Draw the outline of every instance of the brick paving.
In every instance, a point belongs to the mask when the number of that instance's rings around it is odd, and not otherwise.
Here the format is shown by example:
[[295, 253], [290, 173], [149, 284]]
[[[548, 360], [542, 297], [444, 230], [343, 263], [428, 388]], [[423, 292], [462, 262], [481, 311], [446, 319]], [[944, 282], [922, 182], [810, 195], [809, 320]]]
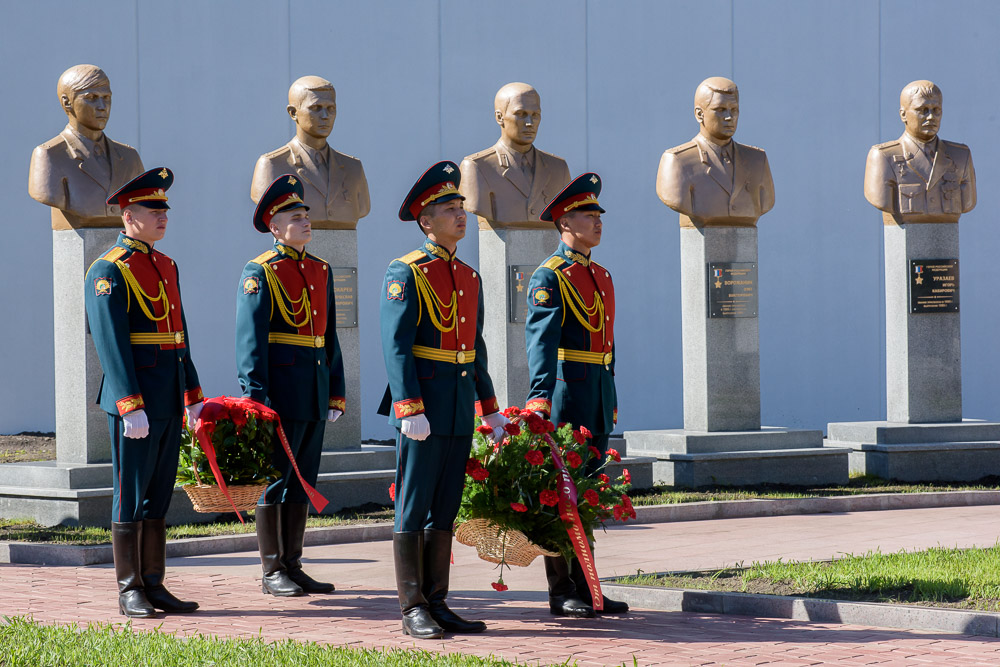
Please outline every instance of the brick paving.
[[[305, 556], [310, 573], [337, 582], [338, 590], [334, 595], [279, 599], [260, 594], [255, 552], [171, 559], [168, 564], [168, 584], [175, 593], [203, 604], [199, 613], [132, 621], [137, 630], [156, 628], [184, 635], [194, 633], [293, 640], [370, 647], [415, 647], [426, 650], [500, 656], [523, 663], [561, 663], [569, 659], [585, 665], [655, 665], [940, 665], [1000, 665], [1000, 639], [969, 637], [954, 634], [715, 615], [637, 610], [623, 618], [561, 619], [547, 614], [541, 564], [504, 573], [509, 592], [496, 593], [488, 585], [497, 576], [491, 564], [476, 559], [473, 549], [456, 544], [450, 602], [467, 617], [488, 621], [489, 630], [482, 635], [450, 636], [438, 641], [417, 641], [401, 634], [394, 586], [390, 542], [308, 547]], [[781, 557], [788, 559], [827, 558], [838, 553], [937, 546], [989, 546], [997, 543], [996, 510], [989, 506], [723, 520], [617, 527], [598, 537], [598, 565], [602, 576], [669, 569], [702, 568]], [[54, 567], [0, 565], [0, 615], [26, 614], [47, 623], [119, 622], [111, 566]]]

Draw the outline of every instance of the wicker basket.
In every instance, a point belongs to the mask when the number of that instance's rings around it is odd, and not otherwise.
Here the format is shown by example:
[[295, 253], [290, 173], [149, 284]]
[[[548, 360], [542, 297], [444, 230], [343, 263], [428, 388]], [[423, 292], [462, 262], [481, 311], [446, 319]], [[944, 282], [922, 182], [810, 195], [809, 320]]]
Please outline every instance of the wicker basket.
[[516, 530], [504, 530], [484, 519], [472, 519], [461, 524], [456, 531], [455, 535], [458, 542], [476, 548], [480, 558], [493, 563], [505, 563], [513, 566], [526, 567], [538, 556], [559, 556], [557, 552], [548, 551], [533, 543], [521, 532]]
[[201, 513], [208, 513], [231, 512], [234, 505], [237, 511], [248, 511], [256, 506], [264, 489], [268, 486], [267, 482], [245, 485], [228, 485], [227, 489], [233, 502], [231, 504], [218, 485], [209, 485], [203, 484], [196, 467], [191, 467], [198, 484], [182, 486], [191, 501], [195, 511]]
[[233, 504], [240, 511], [247, 511], [254, 508], [267, 484], [239, 485], [226, 486], [228, 491], [234, 503], [230, 504], [218, 485], [189, 485], [182, 487], [189, 497], [196, 512], [207, 513], [233, 512]]

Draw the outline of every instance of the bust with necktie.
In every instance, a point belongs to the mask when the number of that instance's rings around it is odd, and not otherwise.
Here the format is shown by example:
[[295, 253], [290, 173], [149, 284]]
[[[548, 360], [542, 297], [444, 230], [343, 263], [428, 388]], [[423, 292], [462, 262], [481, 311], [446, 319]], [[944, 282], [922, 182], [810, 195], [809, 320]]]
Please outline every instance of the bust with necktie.
[[762, 149], [735, 142], [732, 138], [736, 131], [739, 114], [739, 92], [735, 83], [723, 77], [710, 77], [696, 88], [694, 114], [700, 126], [699, 134], [690, 141], [667, 150], [662, 155], [657, 174], [656, 191], [662, 202], [680, 213], [682, 226], [733, 226], [754, 227], [759, 217], [773, 208], [775, 199], [773, 182], [766, 154]]
[[976, 206], [976, 187], [975, 172], [969, 148], [963, 144], [944, 140], [937, 136], [940, 125], [943, 97], [940, 88], [931, 81], [919, 80], [906, 85], [901, 92], [899, 115], [906, 129], [899, 139], [873, 146], [867, 157], [864, 188], [866, 199], [885, 214], [886, 223], [929, 222], [957, 222], [961, 214], [971, 211]]
[[57, 87], [60, 104], [68, 119], [68, 124], [59, 135], [36, 147], [31, 155], [28, 190], [32, 198], [53, 208], [53, 229], [66, 229], [74, 227], [115, 227], [121, 224], [121, 212], [116, 199], [108, 197], [144, 171], [137, 151], [130, 146], [112, 140], [103, 132], [110, 117], [111, 91], [108, 76], [99, 67], [84, 64], [69, 68], [60, 76]]
[[327, 141], [335, 122], [337, 113], [336, 92], [333, 85], [327, 80], [317, 76], [305, 76], [296, 80], [289, 89], [287, 112], [296, 125], [296, 135], [285, 145], [260, 157], [256, 163], [251, 186], [251, 199], [257, 203], [267, 188], [282, 174], [293, 174], [302, 182], [304, 204], [309, 207], [312, 229], [355, 229], [359, 219], [370, 212], [370, 199], [367, 181], [361, 161], [354, 157], [334, 150]]
[[461, 163], [461, 189], [466, 200], [465, 209], [481, 219], [481, 225], [497, 228], [549, 229], [549, 225], [538, 220], [541, 212], [551, 200], [570, 180], [570, 172], [564, 159], [537, 149], [534, 144], [541, 118], [540, 95], [531, 85], [517, 82], [506, 84], [496, 93], [494, 115], [502, 135], [494, 146], [468, 156]]

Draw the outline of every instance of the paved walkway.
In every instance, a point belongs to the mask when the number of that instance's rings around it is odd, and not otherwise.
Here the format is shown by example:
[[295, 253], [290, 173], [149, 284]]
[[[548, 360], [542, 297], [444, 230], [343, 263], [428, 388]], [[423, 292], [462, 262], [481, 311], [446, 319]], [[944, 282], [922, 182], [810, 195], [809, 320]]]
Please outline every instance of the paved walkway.
[[[456, 544], [450, 603], [468, 617], [487, 620], [490, 630], [482, 635], [450, 636], [440, 641], [416, 641], [400, 634], [389, 541], [306, 548], [308, 571], [338, 584], [335, 595], [280, 599], [260, 594], [256, 552], [172, 559], [168, 564], [168, 584], [175, 593], [203, 604], [199, 613], [132, 621], [136, 629], [159, 627], [166, 631], [295, 640], [372, 647], [417, 647], [430, 650], [500, 656], [522, 662], [560, 663], [570, 658], [580, 665], [633, 664], [633, 656], [639, 665], [808, 665], [813, 664], [1000, 665], [1000, 640], [939, 633], [672, 612], [635, 611], [625, 618], [561, 619], [547, 614], [541, 563], [504, 573], [511, 590], [500, 594], [489, 588], [496, 575], [492, 565], [477, 559], [473, 549]], [[817, 559], [880, 548], [883, 552], [933, 546], [991, 546], [1000, 534], [996, 508], [987, 506], [742, 519], [627, 526], [613, 529], [598, 538], [598, 562], [601, 575], [721, 566], [764, 559]], [[0, 615], [32, 614], [36, 620], [56, 623], [124, 620], [117, 612], [113, 570], [110, 566], [67, 568], [0, 565]]]

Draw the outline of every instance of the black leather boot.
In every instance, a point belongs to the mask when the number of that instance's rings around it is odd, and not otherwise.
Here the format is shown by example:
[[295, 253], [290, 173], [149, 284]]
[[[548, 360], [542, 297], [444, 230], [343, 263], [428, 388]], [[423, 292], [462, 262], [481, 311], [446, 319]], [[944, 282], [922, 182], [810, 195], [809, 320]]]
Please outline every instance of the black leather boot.
[[189, 613], [199, 609], [199, 603], [191, 601], [181, 601], [169, 592], [163, 584], [165, 573], [165, 519], [145, 519], [142, 523], [141, 573], [146, 597], [153, 607], [169, 613]]
[[486, 624], [481, 621], [468, 621], [460, 617], [449, 608], [445, 601], [448, 594], [452, 537], [452, 531], [425, 529], [424, 534], [424, 549], [423, 590], [431, 617], [446, 631], [457, 633], [478, 633], [486, 630]]
[[[593, 599], [583, 571], [578, 559], [574, 557], [571, 567], [571, 577], [575, 585], [579, 598], [589, 605], [592, 605]], [[599, 614], [623, 614], [629, 612], [629, 606], [627, 603], [610, 599], [602, 594], [603, 600], [603, 609], [594, 611]]]
[[302, 570], [301, 559], [304, 543], [304, 535], [308, 513], [308, 505], [300, 503], [286, 503], [278, 504], [280, 512], [281, 561], [290, 579], [295, 583], [306, 593], [314, 593], [321, 594], [332, 593], [335, 589], [334, 584], [315, 581]]
[[155, 610], [146, 597], [141, 576], [140, 545], [142, 522], [112, 522], [112, 545], [115, 570], [119, 591], [119, 609], [121, 614], [134, 618], [148, 618], [155, 617]]
[[554, 557], [544, 556], [544, 560], [549, 596], [549, 606], [551, 614], [558, 615], [585, 618], [592, 618], [596, 616], [592, 607], [581, 599], [570, 575], [570, 566], [562, 555]]
[[279, 506], [275, 504], [257, 504], [255, 514], [256, 530], [263, 573], [262, 580], [262, 591], [267, 594], [283, 597], [300, 596], [304, 594], [300, 586], [290, 579], [281, 561], [279, 530]]
[[443, 637], [444, 630], [429, 613], [428, 604], [422, 591], [424, 536], [424, 531], [393, 532], [393, 550], [396, 581], [402, 617], [402, 627], [404, 634], [423, 639], [434, 639]]

